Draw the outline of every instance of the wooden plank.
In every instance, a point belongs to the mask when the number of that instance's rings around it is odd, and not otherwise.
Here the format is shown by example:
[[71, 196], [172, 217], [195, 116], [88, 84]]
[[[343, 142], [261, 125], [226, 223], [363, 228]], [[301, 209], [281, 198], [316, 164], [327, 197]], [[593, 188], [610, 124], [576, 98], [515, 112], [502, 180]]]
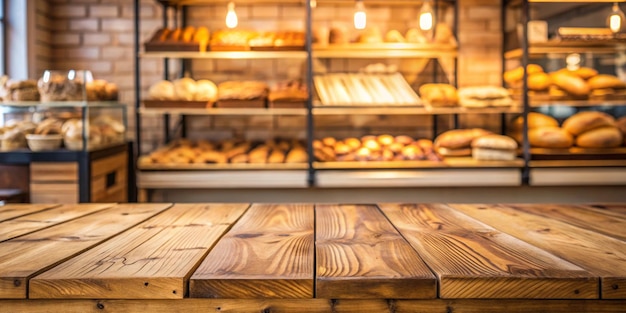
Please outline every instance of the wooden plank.
[[109, 173], [115, 171], [120, 168], [127, 168], [128, 162], [128, 156], [126, 152], [122, 152], [112, 156], [92, 161], [91, 166], [91, 174], [92, 178], [95, 177], [108, 174]]
[[247, 204], [177, 204], [165, 212], [74, 258], [30, 280], [29, 298], [47, 298], [152, 299], [181, 299], [187, 292], [187, 281], [201, 260], [222, 234], [238, 219], [248, 206]]
[[296, 312], [321, 313], [331, 312], [336, 313], [373, 313], [418, 312], [441, 313], [478, 313], [499, 312], [534, 313], [540, 312], [563, 313], [583, 313], [587, 312], [600, 313], [623, 313], [626, 306], [626, 300], [510, 300], [506, 299], [488, 300], [456, 299], [452, 301], [439, 299], [405, 300], [347, 300], [311, 299], [199, 299], [187, 298], [176, 300], [17, 300], [0, 300], [0, 312], [17, 312], [40, 313], [58, 312], [69, 313], [91, 313], [114, 312], [137, 313], [165, 313], [176, 312], [195, 313], [218, 312], [257, 312], [290, 313]]
[[0, 223], [0, 242], [4, 241], [43, 229], [72, 220], [76, 218], [96, 212], [105, 209], [115, 204], [82, 204], [80, 205], [65, 205], [36, 213], [10, 220], [6, 221]]
[[599, 204], [594, 204], [586, 205], [586, 207], [592, 208], [596, 210], [601, 211], [605, 213], [609, 213], [622, 215], [626, 216], [626, 204], [618, 203], [601, 203]]
[[137, 224], [169, 207], [169, 204], [125, 204], [116, 206], [95, 213], [18, 238], [0, 243], [0, 298], [26, 298], [27, 292], [28, 279], [105, 240], [132, 226]]
[[441, 298], [534, 298], [589, 299], [598, 297], [598, 279], [577, 266], [471, 218], [445, 205], [436, 204], [428, 205], [404, 204], [382, 204], [381, 208], [390, 220], [418, 252], [439, 278], [439, 293]]
[[313, 298], [314, 234], [314, 214], [313, 205], [272, 205], [254, 204], [234, 227], [217, 244], [190, 279], [190, 297], [227, 298]]
[[453, 205], [453, 207], [500, 230], [565, 259], [586, 269], [595, 275], [600, 276], [601, 288], [600, 292], [602, 298], [613, 299], [626, 299], [626, 242], [583, 228], [571, 225], [557, 220], [526, 213], [506, 205]]
[[66, 162], [34, 162], [30, 164], [30, 171], [31, 183], [36, 182], [40, 183], [47, 182], [78, 182], [78, 163], [74, 162], [70, 163]]
[[0, 206], [0, 222], [12, 219], [34, 213], [53, 208], [59, 206], [58, 204], [5, 204], [4, 206]]
[[509, 206], [516, 209], [527, 213], [541, 216], [552, 219], [558, 220], [569, 224], [600, 233], [622, 240], [626, 240], [626, 215], [622, 216], [617, 216], [587, 207], [575, 205], [539, 204], [517, 204]]
[[315, 211], [316, 215], [316, 297], [338, 299], [402, 299], [437, 298], [436, 278], [419, 256], [380, 211], [376, 206], [366, 205], [316, 205]]

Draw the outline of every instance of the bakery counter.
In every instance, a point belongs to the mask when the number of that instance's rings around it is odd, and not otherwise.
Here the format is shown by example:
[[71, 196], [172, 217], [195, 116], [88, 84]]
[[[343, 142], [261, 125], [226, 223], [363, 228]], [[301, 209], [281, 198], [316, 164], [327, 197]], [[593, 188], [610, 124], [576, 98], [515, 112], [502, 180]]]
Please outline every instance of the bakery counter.
[[327, 204], [230, 203], [162, 204], [4, 205], [0, 209], [0, 312], [166, 312], [181, 311], [260, 312], [538, 312], [622, 312], [626, 304], [626, 283], [625, 240], [626, 204], [587, 205], [577, 204], [423, 204], [417, 203]]

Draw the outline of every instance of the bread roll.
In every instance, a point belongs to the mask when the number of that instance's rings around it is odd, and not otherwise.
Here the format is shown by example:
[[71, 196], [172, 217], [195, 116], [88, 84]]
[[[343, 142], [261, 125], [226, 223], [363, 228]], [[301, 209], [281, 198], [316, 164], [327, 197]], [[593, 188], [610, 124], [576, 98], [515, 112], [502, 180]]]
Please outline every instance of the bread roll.
[[448, 44], [456, 45], [456, 40], [453, 33], [451, 29], [447, 24], [443, 23], [437, 23], [435, 30], [434, 38], [433, 40], [435, 43]]
[[612, 75], [601, 74], [589, 79], [588, 83], [591, 89], [622, 89], [626, 88], [626, 83], [621, 80], [617, 77]]
[[338, 27], [334, 27], [330, 29], [329, 36], [329, 43], [332, 44], [345, 44], [349, 43], [349, 41], [346, 30], [344, 28]]
[[443, 133], [438, 136], [435, 141], [434, 145], [437, 149], [441, 148], [454, 149], [462, 149], [470, 147], [471, 143], [474, 139], [485, 135], [492, 134], [491, 132], [483, 129], [477, 128], [472, 129], [460, 129], [450, 130]]
[[188, 26], [186, 27], [185, 27], [181, 35], [181, 41], [185, 42], [186, 43], [191, 42], [193, 38], [193, 36], [196, 30], [194, 26]]
[[613, 148], [621, 146], [623, 142], [623, 136], [621, 132], [617, 127], [611, 126], [603, 126], [605, 127], [596, 128], [592, 130], [586, 132], [582, 134], [577, 137], [575, 142], [577, 146], [584, 148]]
[[163, 42], [169, 37], [171, 30], [167, 28], [165, 28], [160, 30], [159, 30], [155, 36], [156, 37], [158, 41]]
[[616, 126], [615, 119], [610, 115], [602, 112], [592, 111], [583, 111], [575, 114], [566, 119], [563, 123], [562, 128], [570, 133], [575, 136], [576, 136], [593, 129], [605, 126]]
[[385, 42], [396, 43], [401, 43], [406, 42], [406, 41], [403, 35], [397, 30], [394, 29], [387, 32], [385, 38]]
[[346, 145], [348, 145], [351, 149], [352, 151], [356, 150], [361, 147], [361, 141], [357, 138], [346, 138], [344, 141]]
[[532, 147], [549, 148], [568, 148], [572, 146], [574, 142], [573, 136], [568, 132], [563, 129], [556, 127], [542, 127], [538, 128], [534, 128], [529, 130], [528, 134], [529, 142]]
[[[517, 82], [522, 81], [523, 77], [523, 67], [519, 67], [512, 70], [506, 71], [504, 74], [504, 79], [507, 84], [513, 84]], [[536, 73], [540, 73], [544, 72], [543, 68], [539, 65], [535, 64], [528, 64], [527, 67], [527, 75], [530, 76]]]
[[200, 101], [208, 101], [213, 102], [217, 101], [218, 93], [218, 89], [216, 84], [209, 80], [204, 79], [196, 81], [196, 87], [195, 100]]
[[572, 75], [561, 72], [556, 72], [551, 75], [552, 82], [558, 87], [563, 90], [572, 95], [578, 97], [584, 97], [589, 95], [591, 91], [589, 85], [585, 81], [585, 80], [576, 75]]
[[202, 45], [206, 45], [209, 41], [210, 33], [207, 27], [201, 26], [196, 29], [196, 30], [193, 36], [192, 41], [200, 43]]
[[168, 34], [167, 41], [175, 42], [180, 40], [182, 35], [183, 31], [181, 28], [177, 28]]
[[414, 140], [412, 137], [404, 135], [399, 135], [394, 138], [395, 142], [405, 145], [408, 145], [415, 141]]
[[175, 96], [174, 86], [172, 82], [165, 80], [163, 80], [156, 83], [151, 86], [148, 93], [150, 99], [155, 100], [171, 100], [175, 99], [176, 95]]
[[625, 138], [626, 136], [626, 116], [624, 116], [620, 118], [616, 121], [617, 128], [618, 127], [624, 136]]
[[187, 78], [181, 78], [173, 81], [175, 96], [177, 100], [191, 101], [195, 99], [197, 90], [197, 86], [195, 80], [185, 77]]
[[285, 161], [287, 163], [302, 163], [307, 162], [308, 159], [306, 151], [304, 148], [293, 148], [288, 154]]
[[547, 91], [552, 83], [550, 76], [547, 74], [542, 72], [540, 73], [535, 73], [529, 76], [528, 79], [528, 88], [529, 90], [538, 91]]
[[[551, 116], [536, 112], [528, 112], [528, 129], [538, 128], [545, 127], [559, 127], [559, 124], [557, 120]], [[524, 116], [520, 115], [513, 120], [509, 127], [509, 135], [516, 139], [518, 142], [522, 142], [523, 138], [523, 117]]]
[[457, 90], [454, 86], [447, 84], [436, 84], [426, 84], [422, 85], [419, 89], [420, 96], [427, 102], [432, 106], [440, 107], [445, 106], [456, 106], [459, 100]]
[[335, 138], [331, 137], [326, 137], [322, 139], [322, 143], [327, 146], [334, 146], [336, 143], [337, 142]]
[[268, 163], [272, 163], [274, 164], [278, 163], [282, 163], [286, 160], [285, 159], [286, 156], [284, 151], [279, 149], [273, 149], [271, 153], [268, 158]]
[[380, 145], [385, 146], [391, 145], [395, 140], [393, 136], [389, 135], [381, 135], [377, 137], [377, 140]]
[[587, 67], [580, 67], [579, 69], [571, 71], [566, 68], [559, 70], [559, 72], [560, 72], [580, 77], [582, 79], [587, 80], [599, 74], [598, 73], [595, 69], [594, 69]]
[[427, 39], [421, 30], [416, 28], [412, 28], [407, 31], [407, 32], [405, 36], [406, 40], [406, 42], [413, 43], [427, 43], [428, 41]]
[[476, 148], [481, 148], [501, 150], [515, 150], [518, 146], [516, 141], [512, 138], [507, 136], [495, 134], [489, 134], [477, 138], [472, 141], [471, 147]]

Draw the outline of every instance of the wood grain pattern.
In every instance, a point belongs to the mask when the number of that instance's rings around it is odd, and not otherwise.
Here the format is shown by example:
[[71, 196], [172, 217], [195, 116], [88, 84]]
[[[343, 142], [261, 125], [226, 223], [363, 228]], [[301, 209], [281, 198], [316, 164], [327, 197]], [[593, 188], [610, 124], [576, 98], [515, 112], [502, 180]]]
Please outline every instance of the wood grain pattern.
[[77, 182], [70, 183], [62, 182], [57, 183], [30, 183], [30, 199], [32, 203], [53, 203], [74, 204], [79, 202], [79, 186]]
[[79, 205], [65, 205], [25, 216], [6, 221], [0, 223], [0, 242], [4, 241], [56, 225], [70, 220], [102, 210], [112, 206], [115, 204], [83, 204]]
[[556, 220], [523, 212], [507, 205], [453, 205], [453, 207], [500, 230], [576, 264], [586, 269], [595, 275], [600, 276], [601, 282], [601, 297], [609, 299], [626, 298], [626, 242]]
[[314, 234], [314, 214], [313, 205], [274, 205], [254, 204], [234, 227], [217, 244], [190, 279], [190, 297], [227, 298], [313, 298]]
[[338, 299], [385, 299], [389, 298], [400, 299], [436, 298], [437, 294], [436, 278], [413, 249], [379, 210], [375, 205], [316, 205], [316, 266], [317, 270], [316, 285], [316, 297]]
[[623, 215], [626, 215], [626, 204], [608, 203], [604, 204], [594, 204], [586, 205], [585, 207], [591, 208], [597, 210], [607, 213], [611, 213]]
[[452, 300], [431, 299], [413, 300], [339, 300], [317, 299], [188, 299], [175, 300], [29, 300], [25, 301], [11, 300], [0, 300], [0, 312], [41, 313], [59, 312], [68, 313], [103, 313], [114, 312], [137, 313], [167, 313], [176, 312], [195, 313], [218, 312], [222, 313], [235, 312], [249, 312], [292, 313], [296, 312], [321, 313], [386, 313], [418, 312], [439, 313], [500, 313], [505, 312], [528, 313], [546, 312], [555, 313], [583, 313], [587, 312], [600, 313], [623, 313], [626, 306], [626, 300], [509, 300], [505, 299], [487, 300], [458, 299]]
[[445, 205], [383, 204], [380, 206], [383, 212], [413, 246], [439, 278], [439, 293], [441, 298], [550, 298], [589, 299], [598, 297], [598, 279], [577, 266], [556, 257], [546, 252], [460, 213]]
[[10, 203], [0, 207], [0, 222], [12, 219], [30, 214], [60, 206], [57, 204], [12, 204]]
[[110, 240], [81, 254], [30, 280], [29, 298], [48, 298], [153, 299], [179, 299], [184, 297], [187, 291], [187, 280], [207, 252], [227, 229], [238, 219], [248, 206], [247, 204], [177, 204], [162, 214], [158, 215]]
[[65, 260], [125, 230], [166, 209], [170, 204], [129, 204], [125, 205], [119, 205], [58, 225], [14, 239], [0, 243], [0, 298], [26, 298], [28, 278], [40, 273]]
[[574, 205], [538, 204], [516, 204], [511, 206], [518, 210], [528, 213], [560, 221], [589, 230], [604, 234], [622, 240], [626, 240], [626, 215], [622, 216], [617, 216], [608, 212], [599, 211], [591, 208]]
[[53, 182], [51, 183], [66, 182], [78, 182], [78, 162], [32, 162], [30, 165], [30, 179], [31, 183], [35, 182], [40, 183]]

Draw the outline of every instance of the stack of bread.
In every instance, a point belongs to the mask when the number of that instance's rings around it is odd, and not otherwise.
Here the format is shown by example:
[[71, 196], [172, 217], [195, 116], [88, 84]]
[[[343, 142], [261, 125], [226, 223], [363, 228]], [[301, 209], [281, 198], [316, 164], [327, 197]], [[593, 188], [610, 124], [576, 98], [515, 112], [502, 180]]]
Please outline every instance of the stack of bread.
[[458, 92], [459, 104], [464, 107], [471, 108], [498, 107], [511, 106], [513, 102], [509, 93], [505, 88], [494, 86], [474, 86], [472, 87], [466, 87], [460, 88]]
[[[573, 146], [577, 146], [583, 148], [613, 148], [618, 147], [624, 144], [624, 136], [626, 136], [626, 118], [623, 117], [617, 121], [610, 115], [602, 112], [592, 111], [584, 111], [575, 114], [566, 119], [560, 127], [557, 120], [547, 115], [534, 112], [529, 113], [528, 118], [528, 139], [531, 147], [544, 148], [569, 148]], [[522, 128], [523, 118], [520, 116], [514, 120], [511, 126], [512, 137], [513, 135], [520, 143], [522, 139]]]
[[320, 140], [314, 140], [313, 144], [315, 159], [322, 162], [345, 161], [390, 161], [421, 160], [440, 161], [443, 159], [434, 151], [432, 141], [425, 139], [416, 140], [408, 136], [393, 136], [386, 134], [376, 136], [365, 136], [361, 138], [352, 137], [341, 140], [331, 137], [327, 137]]
[[100, 79], [98, 79], [93, 81], [89, 82], [85, 85], [87, 97], [88, 101], [118, 101], [118, 88], [116, 84]]
[[[164, 28], [157, 30], [150, 40], [146, 44], [146, 51], [156, 50], [169, 50], [173, 51], [180, 50], [191, 50], [184, 47], [191, 47], [197, 51], [205, 51], [210, 39], [210, 31], [205, 27], [201, 26], [201, 27], [188, 26], [184, 28]], [[161, 46], [161, 48], [152, 48], [156, 46]], [[164, 49], [163, 46], [168, 48]]]
[[[528, 80], [527, 83], [530, 97], [543, 95], [555, 100], [597, 99], [616, 98], [626, 98], [626, 82], [624, 82], [617, 77], [612, 75], [600, 74], [594, 69], [586, 67], [581, 67], [575, 70], [561, 69], [555, 72], [549, 73], [545, 73], [543, 68], [539, 65], [535, 64], [528, 64], [527, 69]], [[504, 73], [504, 79], [515, 95], [521, 94], [523, 75], [523, 68], [519, 67]]]
[[459, 157], [470, 156], [477, 160], [504, 160], [502, 161], [514, 160], [517, 156], [517, 150], [518, 146], [516, 141], [510, 137], [493, 133], [487, 130], [479, 128], [474, 128], [470, 129], [458, 129], [446, 131], [438, 136], [434, 142], [435, 149], [442, 155], [446, 157]]
[[1, 100], [6, 102], [21, 101], [40, 101], [40, 96], [37, 85], [37, 81], [29, 79], [25, 80], [10, 80], [7, 75], [0, 77], [0, 94]]
[[150, 87], [149, 92], [149, 100], [172, 101], [200, 101], [215, 102], [217, 99], [218, 90], [216, 84], [211, 81], [206, 79], [196, 80], [186, 77], [171, 81], [163, 80], [157, 82]]
[[419, 93], [424, 103], [433, 107], [452, 107], [458, 105], [458, 97], [457, 90], [453, 85], [447, 84], [430, 83], [422, 85], [419, 89]]
[[64, 122], [60, 129], [63, 136], [63, 142], [65, 147], [70, 150], [81, 150], [85, 149], [83, 136], [87, 136], [87, 149], [92, 149], [116, 143], [122, 143], [125, 139], [125, 126], [117, 120], [107, 115], [102, 115], [91, 121], [87, 131], [83, 130], [83, 119], [70, 119]]
[[144, 164], [225, 164], [229, 163], [234, 164], [246, 163], [267, 164], [292, 163], [306, 163], [308, 159], [304, 143], [297, 140], [272, 139], [264, 142], [257, 142], [246, 140], [232, 139], [213, 142], [203, 140], [195, 141], [181, 139], [155, 151], [145, 158], [142, 158], [140, 162]]
[[27, 147], [27, 143], [26, 136], [35, 132], [37, 125], [31, 121], [21, 121], [13, 119], [6, 122], [4, 126], [0, 128], [0, 150], [4, 151], [8, 151], [25, 148]]

